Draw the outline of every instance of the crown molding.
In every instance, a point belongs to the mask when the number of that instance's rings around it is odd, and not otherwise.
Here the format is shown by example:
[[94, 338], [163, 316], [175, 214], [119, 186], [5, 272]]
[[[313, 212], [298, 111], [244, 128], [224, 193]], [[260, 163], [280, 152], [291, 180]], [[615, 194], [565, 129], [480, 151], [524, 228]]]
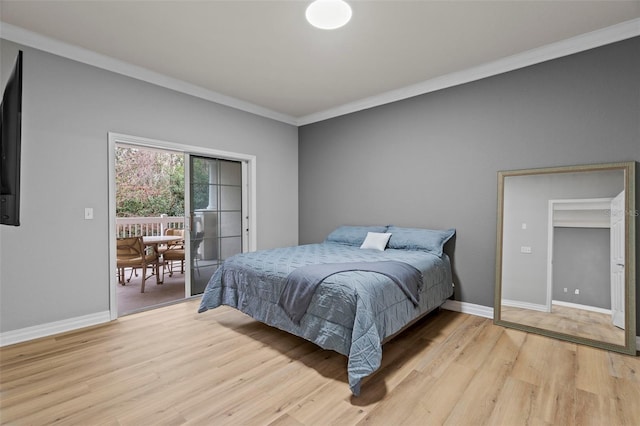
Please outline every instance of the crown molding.
[[143, 81], [239, 110], [295, 126], [298, 122], [294, 117], [284, 114], [244, 101], [185, 82], [181, 80], [101, 54], [76, 46], [0, 21], [0, 38], [53, 54]]
[[21, 44], [147, 82], [239, 110], [295, 126], [302, 126], [394, 102], [500, 74], [634, 37], [640, 36], [640, 18], [631, 20], [507, 57], [464, 70], [448, 74], [408, 86], [351, 102], [337, 107], [300, 117], [295, 117], [275, 111], [185, 82], [168, 76], [38, 34], [0, 21], [0, 38]]
[[621, 23], [527, 51], [464, 70], [448, 74], [398, 89], [345, 104], [341, 106], [301, 117], [297, 119], [298, 126], [306, 125], [390, 103], [485, 78], [577, 53], [630, 38], [640, 35], [640, 17]]

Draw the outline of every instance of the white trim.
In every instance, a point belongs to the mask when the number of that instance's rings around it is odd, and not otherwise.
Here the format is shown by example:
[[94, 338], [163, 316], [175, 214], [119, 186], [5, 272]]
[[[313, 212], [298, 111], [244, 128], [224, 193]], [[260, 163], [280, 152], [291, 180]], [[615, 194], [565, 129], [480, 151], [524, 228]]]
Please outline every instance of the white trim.
[[611, 315], [611, 310], [609, 309], [601, 308], [593, 306], [586, 305], [556, 300], [552, 300], [552, 304], [555, 305], [567, 307], [575, 309], [579, 309], [603, 314]]
[[0, 333], [0, 347], [49, 336], [109, 322], [111, 320], [109, 311], [105, 311], [86, 315], [53, 322]]
[[185, 218], [185, 228], [187, 231], [185, 234], [185, 246], [189, 249], [184, 253], [186, 254], [184, 266], [190, 265], [185, 267], [184, 276], [185, 279], [184, 292], [185, 299], [191, 297], [192, 271], [192, 261], [194, 254], [191, 249], [192, 222], [186, 218], [190, 218], [191, 206], [191, 197], [186, 195], [191, 193], [191, 179], [187, 178], [187, 177], [191, 176], [191, 163], [190, 154], [184, 154], [184, 195], [184, 209], [183, 213]]
[[494, 315], [494, 309], [490, 307], [464, 302], [457, 301], [448, 299], [442, 306], [442, 308], [453, 311], [458, 312], [474, 315], [491, 319], [493, 319]]
[[[248, 211], [249, 218], [248, 223], [249, 228], [248, 237], [248, 251], [257, 251], [257, 201], [256, 155], [237, 153], [178, 143], [109, 132], [108, 137], [109, 162], [108, 167], [109, 177], [108, 181], [109, 207], [109, 236], [115, 235], [116, 231], [115, 226], [116, 209], [115, 198], [116, 194], [115, 181], [115, 147], [117, 143], [142, 146], [175, 151], [189, 154], [209, 156], [217, 158], [246, 162], [248, 174], [247, 197], [249, 202]], [[110, 299], [110, 311], [111, 319], [117, 319], [117, 295], [116, 250], [115, 243], [110, 237], [109, 242]], [[187, 280], [191, 277], [187, 275]]]
[[546, 305], [540, 304], [536, 304], [527, 302], [504, 299], [502, 301], [502, 305], [516, 308], [532, 310], [542, 312], [550, 312]]
[[547, 233], [547, 252], [546, 275], [546, 293], [545, 298], [546, 302], [547, 312], [551, 312], [552, 305], [553, 283], [553, 268], [555, 228], [553, 224], [554, 210], [554, 200], [548, 200], [548, 210]]
[[448, 74], [415, 84], [362, 99], [333, 108], [300, 117], [294, 117], [234, 98], [137, 66], [41, 35], [13, 25], [0, 21], [0, 38], [11, 41], [114, 72], [250, 113], [292, 125], [301, 126], [424, 94], [478, 80], [550, 60], [555, 59], [640, 35], [640, 18], [637, 18], [587, 33], [464, 70]]
[[640, 17], [632, 20], [627, 21], [537, 48], [464, 70], [444, 75], [409, 86], [359, 100], [334, 108], [297, 118], [298, 127], [304, 125], [367, 109], [447, 88], [467, 83], [562, 57], [608, 44], [620, 41], [640, 35]]
[[116, 232], [116, 182], [115, 159], [115, 150], [117, 135], [113, 135], [109, 132], [108, 137], [108, 237], [108, 250], [109, 254], [108, 258], [109, 268], [109, 305], [110, 319], [114, 320], [118, 318], [117, 293], [117, 274], [113, 274], [117, 267], [116, 257], [117, 253], [116, 245], [111, 241]]
[[101, 54], [73, 45], [0, 21], [0, 37], [7, 40], [100, 68], [193, 96], [246, 112], [296, 126], [296, 119], [289, 115], [272, 110], [188, 83], [178, 79]]
[[553, 227], [594, 228], [611, 228], [610, 217], [611, 204], [613, 197], [607, 198], [577, 199], [557, 199], [549, 200], [550, 216], [550, 222]]

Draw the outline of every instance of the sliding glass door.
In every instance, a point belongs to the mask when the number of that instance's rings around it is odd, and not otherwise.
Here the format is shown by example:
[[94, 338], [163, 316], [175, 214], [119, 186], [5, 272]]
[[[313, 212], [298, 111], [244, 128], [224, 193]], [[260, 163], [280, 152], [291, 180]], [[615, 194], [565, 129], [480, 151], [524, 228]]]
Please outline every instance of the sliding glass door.
[[[109, 133], [109, 236], [109, 259], [110, 277], [109, 282], [110, 316], [113, 320], [119, 317], [118, 290], [122, 290], [118, 278], [116, 236], [121, 234], [122, 219], [118, 219], [117, 189], [118, 185], [116, 163], [118, 146], [169, 153], [181, 160], [168, 181], [162, 181], [160, 187], [178, 195], [181, 203], [172, 203], [166, 196], [155, 197], [173, 208], [169, 211], [160, 211], [152, 221], [157, 227], [150, 226], [151, 232], [142, 235], [162, 235], [165, 228], [185, 228], [184, 255], [184, 275], [181, 268], [172, 276], [177, 280], [184, 277], [184, 288], [183, 297], [195, 296], [203, 292], [209, 280], [221, 263], [234, 254], [256, 249], [255, 222], [256, 203], [255, 198], [256, 172], [256, 160], [255, 156], [121, 134]], [[165, 292], [169, 289], [169, 276], [167, 272], [164, 285], [152, 286], [154, 290]], [[148, 217], [131, 219], [131, 224], [147, 223]], [[143, 188], [148, 192], [149, 186], [145, 181], [131, 190]], [[131, 203], [137, 205], [141, 197], [133, 197]], [[147, 161], [142, 167], [146, 167], [154, 161]], [[145, 289], [143, 296], [152, 293]], [[152, 175], [147, 180], [158, 180]], [[178, 173], [184, 167], [184, 174]]]
[[191, 295], [196, 295], [202, 293], [209, 279], [224, 260], [243, 251], [243, 238], [245, 225], [243, 225], [243, 206], [244, 202], [243, 185], [243, 162], [190, 155], [189, 180], [190, 211]]

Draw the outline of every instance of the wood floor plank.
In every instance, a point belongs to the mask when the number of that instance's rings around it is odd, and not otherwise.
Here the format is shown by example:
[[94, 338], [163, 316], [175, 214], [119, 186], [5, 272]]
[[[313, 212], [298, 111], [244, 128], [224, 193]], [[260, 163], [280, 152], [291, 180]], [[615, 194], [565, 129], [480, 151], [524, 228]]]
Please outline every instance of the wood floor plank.
[[536, 409], [540, 413], [536, 416], [549, 424], [570, 424], [575, 417], [575, 396], [576, 372], [577, 368], [575, 347], [571, 344], [564, 343], [557, 345], [555, 350], [548, 352], [548, 356], [543, 360], [553, 366], [554, 375], [547, 372], [541, 379], [541, 384], [537, 386], [538, 390], [537, 399], [535, 402]]
[[621, 378], [614, 377], [614, 390], [612, 395], [609, 396], [614, 400], [616, 415], [620, 420], [622, 424], [640, 424], [640, 384], [635, 379]]
[[464, 319], [456, 328], [450, 329], [450, 334], [437, 345], [433, 345], [433, 350], [428, 352], [417, 364], [416, 369], [426, 374], [438, 377], [443, 374], [456, 357], [463, 351], [467, 344], [480, 330], [481, 326], [490, 322], [488, 320], [472, 316], [466, 316]]
[[577, 355], [576, 388], [582, 390], [598, 395], [604, 395], [602, 396], [612, 395], [614, 391], [614, 380], [611, 376], [610, 365], [610, 355], [608, 352], [584, 346], [577, 347]]
[[[476, 371], [462, 365], [456, 365], [449, 373], [438, 378], [413, 370], [406, 380], [399, 384], [388, 397], [378, 403], [371, 412], [358, 425], [423, 424], [443, 424], [444, 420], [449, 416], [457, 400], [457, 396], [463, 393]], [[443, 387], [447, 388], [447, 392], [442, 392]]]
[[541, 423], [537, 417], [535, 411], [535, 403], [539, 389], [537, 386], [531, 384], [511, 377], [507, 377], [503, 386], [495, 401], [497, 401], [490, 414], [487, 421], [487, 425], [517, 425], [524, 424], [528, 425], [532, 424]]
[[575, 420], [573, 424], [581, 426], [600, 426], [605, 424], [612, 426], [634, 425], [638, 424], [636, 419], [630, 423], [622, 422], [616, 411], [615, 403], [610, 397], [598, 395], [579, 389], [576, 392], [576, 413]]
[[497, 358], [489, 358], [482, 368], [478, 370], [463, 393], [459, 395], [455, 405], [451, 414], [446, 420], [444, 424], [453, 426], [468, 424], [471, 419], [488, 419], [498, 402], [499, 395], [513, 367], [512, 362]]
[[455, 358], [456, 364], [466, 365], [476, 370], [485, 363], [488, 357], [493, 357], [494, 347], [504, 332], [503, 328], [495, 326], [487, 322], [483, 322], [478, 332]]
[[347, 382], [346, 357], [260, 323], [231, 308], [223, 307], [197, 315], [198, 300], [193, 300], [121, 318], [109, 324], [0, 348], [0, 424], [15, 425], [241, 425], [425, 425], [529, 424], [536, 425], [640, 425], [640, 359], [495, 326], [489, 319], [448, 311], [434, 313], [384, 345], [381, 369], [363, 381], [361, 397], [352, 397]]
[[275, 420], [267, 425], [270, 426], [304, 426], [304, 424], [299, 422], [295, 419], [290, 416], [286, 413], [284, 413]]
[[502, 330], [502, 333], [492, 350], [490, 356], [510, 361], [515, 361], [518, 355], [527, 336], [527, 333], [513, 329], [507, 329], [497, 326], [493, 326]]
[[392, 389], [400, 383], [411, 373], [436, 343], [422, 337], [424, 333], [407, 333], [397, 337], [384, 345], [381, 365], [377, 372], [373, 375], [364, 379], [362, 383], [362, 392], [359, 401], [364, 405], [368, 405], [367, 401], [376, 401], [390, 389]]
[[[540, 386], [548, 377], [549, 368], [553, 368], [556, 363], [555, 357], [559, 354], [564, 354], [569, 351], [575, 350], [575, 344], [528, 333], [524, 342], [518, 355], [514, 368], [513, 375], [523, 381]], [[564, 355], [561, 357], [565, 359]], [[564, 365], [558, 364], [562, 367]]]
[[289, 408], [288, 414], [303, 424], [320, 424], [324, 422], [328, 424], [353, 424], [359, 419], [363, 418], [365, 414], [365, 409], [350, 403], [351, 392], [347, 390], [342, 382], [333, 380], [318, 388], [301, 399], [299, 403]]

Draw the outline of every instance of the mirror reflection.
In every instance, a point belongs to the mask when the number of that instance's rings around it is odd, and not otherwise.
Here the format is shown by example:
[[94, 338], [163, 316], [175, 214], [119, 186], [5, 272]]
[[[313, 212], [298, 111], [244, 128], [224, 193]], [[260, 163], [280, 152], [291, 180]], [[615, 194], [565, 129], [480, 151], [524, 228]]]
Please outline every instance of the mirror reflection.
[[599, 345], [610, 349], [635, 352], [635, 297], [629, 297], [632, 265], [626, 265], [635, 258], [629, 230], [635, 219], [627, 215], [634, 197], [628, 193], [633, 187], [631, 178], [634, 163], [616, 163], [616, 164], [500, 172], [499, 237], [496, 298], [496, 322], [505, 325], [512, 325], [583, 343]]

